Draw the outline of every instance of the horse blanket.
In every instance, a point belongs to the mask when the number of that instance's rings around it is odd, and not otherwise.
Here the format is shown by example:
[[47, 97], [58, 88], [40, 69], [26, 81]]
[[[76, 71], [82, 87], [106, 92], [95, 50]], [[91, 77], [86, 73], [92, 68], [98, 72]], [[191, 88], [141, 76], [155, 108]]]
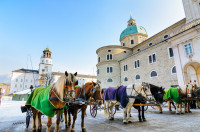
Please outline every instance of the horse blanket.
[[129, 101], [129, 99], [127, 95], [126, 88], [126, 86], [121, 86], [118, 88], [114, 87], [110, 87], [106, 89], [103, 93], [103, 100], [118, 100], [116, 101], [120, 102], [121, 106], [124, 108], [126, 107]]
[[41, 112], [45, 115], [49, 117], [53, 117], [55, 114], [55, 110], [56, 108], [50, 103], [49, 98], [49, 91], [51, 87], [51, 85], [50, 85], [46, 87], [40, 87], [33, 90], [29, 96], [27, 101], [26, 102], [25, 106], [30, 106], [30, 105]]
[[175, 102], [179, 104], [181, 104], [182, 101], [178, 93], [178, 92], [177, 88], [171, 87], [169, 89], [165, 90], [165, 95], [164, 93], [163, 99], [168, 99], [169, 98]]

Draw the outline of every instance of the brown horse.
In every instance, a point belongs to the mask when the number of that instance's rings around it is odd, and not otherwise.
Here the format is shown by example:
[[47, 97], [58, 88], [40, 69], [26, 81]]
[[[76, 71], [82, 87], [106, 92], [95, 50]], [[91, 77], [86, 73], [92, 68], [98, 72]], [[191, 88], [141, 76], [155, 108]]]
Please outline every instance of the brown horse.
[[[81, 87], [77, 87], [75, 90], [76, 99], [78, 99], [84, 101], [89, 102], [89, 99], [93, 98], [96, 102], [97, 100], [98, 105], [101, 105], [102, 103], [102, 97], [101, 90], [102, 92], [101, 86], [99, 81], [99, 83], [91, 82], [87, 82], [86, 84]], [[86, 131], [86, 129], [84, 123], [84, 118], [87, 107], [87, 103], [85, 104], [73, 104], [69, 105], [67, 111], [65, 108], [64, 112], [65, 118], [65, 123], [66, 127], [69, 127], [71, 124], [71, 119], [70, 112], [73, 116], [73, 122], [71, 130], [73, 132], [75, 129], [75, 121], [77, 117], [77, 113], [80, 108], [82, 112], [81, 119], [81, 125], [82, 131]], [[68, 114], [69, 121], [67, 121], [67, 112]]]
[[[49, 95], [48, 93], [47, 103], [49, 103], [49, 102], [53, 105], [53, 109], [49, 109], [53, 112], [53, 115], [49, 116], [48, 117], [47, 128], [47, 132], [49, 132], [52, 124], [52, 118], [54, 115], [54, 113], [57, 114], [57, 118], [56, 123], [55, 132], [57, 132], [59, 131], [59, 127], [61, 112], [66, 103], [67, 100], [72, 99], [74, 100], [75, 98], [75, 90], [74, 92], [75, 85], [77, 82], [76, 78], [77, 72], [74, 74], [68, 74], [66, 70], [65, 75], [64, 75], [59, 78], [58, 81], [51, 86], [49, 92], [48, 90]], [[41, 119], [41, 115], [45, 113], [43, 111], [43, 113], [39, 110], [35, 108], [31, 105], [33, 116], [33, 132], [36, 132], [36, 123], [38, 120], [38, 132], [40, 132], [42, 129]], [[39, 91], [38, 92], [36, 95], [31, 97], [29, 96], [30, 98], [38, 96], [41, 90], [37, 88], [32, 92], [37, 91], [35, 92]], [[42, 100], [38, 100], [37, 99], [38, 103], [42, 103], [43, 100], [41, 99]], [[47, 109], [45, 104], [42, 104], [45, 109]], [[44, 87], [43, 90], [45, 89]], [[47, 111], [49, 111], [48, 109]]]

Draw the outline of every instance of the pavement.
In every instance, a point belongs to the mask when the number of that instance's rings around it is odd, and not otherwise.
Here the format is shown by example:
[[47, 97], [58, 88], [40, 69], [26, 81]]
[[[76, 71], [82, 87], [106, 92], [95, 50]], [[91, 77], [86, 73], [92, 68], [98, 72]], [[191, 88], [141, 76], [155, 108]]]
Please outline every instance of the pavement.
[[[138, 114], [136, 110], [132, 107], [131, 120], [132, 118], [132, 123], [127, 124], [123, 124], [122, 120], [123, 116], [123, 110], [118, 111], [115, 115], [115, 120], [111, 121], [104, 117], [104, 112], [102, 111], [98, 111], [96, 118], [91, 117], [90, 115], [89, 108], [87, 110], [87, 116], [85, 119], [85, 126], [88, 132], [142, 132], [200, 132], [200, 127], [199, 129], [200, 123], [200, 109], [195, 109], [197, 110], [192, 109], [192, 113], [189, 113], [181, 115], [176, 115], [175, 111], [169, 112], [167, 108], [163, 108], [163, 114], [158, 113], [158, 112], [150, 107], [145, 114], [146, 120], [148, 121], [143, 122], [139, 122], [138, 118]], [[25, 113], [20, 113], [18, 117], [14, 117], [12, 121], [12, 119], [9, 119], [9, 121], [4, 120], [7, 118], [1, 118], [1, 114], [0, 117], [0, 132], [31, 132], [32, 128], [32, 124], [30, 123], [28, 130], [25, 126]], [[76, 122], [75, 128], [75, 132], [80, 132], [81, 130], [81, 113], [79, 113]], [[46, 131], [46, 127], [47, 117], [43, 116], [42, 119], [43, 130], [41, 131], [45, 132]], [[64, 123], [60, 123], [60, 132], [69, 132], [70, 130], [69, 128], [65, 129], [65, 127]], [[55, 117], [51, 128], [51, 131], [53, 131], [55, 127]], [[15, 110], [17, 112], [18, 112], [16, 108]], [[0, 106], [0, 110], [1, 112], [1, 108]]]

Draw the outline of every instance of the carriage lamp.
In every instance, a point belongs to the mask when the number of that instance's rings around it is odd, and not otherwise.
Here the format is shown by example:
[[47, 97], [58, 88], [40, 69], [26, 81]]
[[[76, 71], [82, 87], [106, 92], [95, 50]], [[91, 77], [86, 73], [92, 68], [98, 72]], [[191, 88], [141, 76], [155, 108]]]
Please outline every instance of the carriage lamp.
[[32, 93], [33, 85], [30, 86], [31, 91]]

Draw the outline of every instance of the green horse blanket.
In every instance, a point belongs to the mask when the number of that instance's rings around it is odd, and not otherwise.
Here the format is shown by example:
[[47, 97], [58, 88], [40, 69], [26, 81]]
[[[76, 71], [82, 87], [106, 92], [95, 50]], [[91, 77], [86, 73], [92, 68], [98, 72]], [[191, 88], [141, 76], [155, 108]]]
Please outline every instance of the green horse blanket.
[[178, 93], [178, 92], [177, 88], [170, 87], [169, 89], [165, 90], [165, 96], [164, 94], [163, 99], [168, 99], [169, 98], [173, 100], [175, 102], [179, 104], [182, 102], [182, 101]]
[[[41, 87], [37, 88], [34, 90], [32, 92], [29, 96], [27, 101], [26, 102], [26, 106], [29, 105], [30, 105], [35, 108], [41, 112], [45, 115], [49, 117], [53, 117], [55, 114], [55, 110], [56, 108], [50, 103], [49, 98], [49, 92], [51, 85], [50, 85], [46, 87]], [[64, 107], [66, 107], [65, 105]]]

